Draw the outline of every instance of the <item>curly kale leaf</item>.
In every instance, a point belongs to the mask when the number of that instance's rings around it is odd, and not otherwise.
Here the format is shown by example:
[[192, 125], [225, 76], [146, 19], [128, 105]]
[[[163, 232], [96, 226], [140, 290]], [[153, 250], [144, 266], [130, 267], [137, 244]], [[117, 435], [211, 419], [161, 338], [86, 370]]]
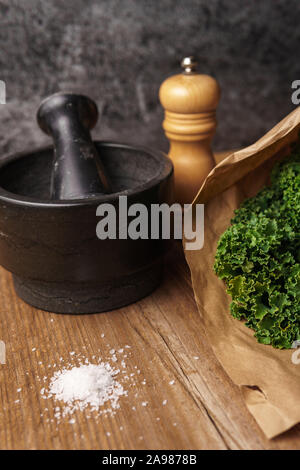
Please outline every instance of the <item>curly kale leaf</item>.
[[246, 326], [254, 330], [256, 338], [260, 343], [269, 344], [277, 348], [291, 348], [293, 341], [300, 339], [300, 142], [293, 149], [290, 157], [275, 166], [271, 175], [271, 186], [263, 188], [256, 196], [245, 201], [236, 212], [230, 226], [220, 238], [216, 254], [214, 268], [216, 273], [225, 283], [232, 300], [230, 310], [233, 317], [246, 321]]

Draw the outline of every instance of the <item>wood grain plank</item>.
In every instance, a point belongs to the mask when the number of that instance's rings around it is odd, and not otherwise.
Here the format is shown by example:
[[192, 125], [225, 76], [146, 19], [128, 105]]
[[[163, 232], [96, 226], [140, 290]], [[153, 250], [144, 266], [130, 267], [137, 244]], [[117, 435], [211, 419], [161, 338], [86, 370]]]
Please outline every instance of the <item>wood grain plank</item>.
[[[299, 427], [272, 441], [267, 440], [245, 407], [239, 389], [233, 384], [216, 359], [208, 342], [194, 300], [189, 274], [180, 246], [176, 245], [168, 255], [166, 273], [163, 284], [153, 294], [130, 306], [108, 313], [92, 315], [57, 315], [32, 308], [16, 297], [10, 274], [0, 269], [0, 339], [5, 341], [7, 349], [7, 363], [0, 366], [0, 449], [253, 449], [298, 448], [300, 441]], [[43, 386], [43, 376], [48, 378], [66, 362], [77, 363], [76, 356], [82, 354], [92, 362], [94, 357], [111, 358], [109, 350], [123, 348], [127, 344], [126, 375], [134, 374], [135, 385], [129, 380], [123, 382], [128, 391], [128, 396], [120, 398], [120, 408], [114, 416], [91, 413], [87, 410], [75, 413], [75, 423], [70, 425], [68, 417], [58, 424], [54, 416], [56, 404], [52, 399], [44, 400], [39, 392]], [[73, 350], [77, 355], [69, 356]]]

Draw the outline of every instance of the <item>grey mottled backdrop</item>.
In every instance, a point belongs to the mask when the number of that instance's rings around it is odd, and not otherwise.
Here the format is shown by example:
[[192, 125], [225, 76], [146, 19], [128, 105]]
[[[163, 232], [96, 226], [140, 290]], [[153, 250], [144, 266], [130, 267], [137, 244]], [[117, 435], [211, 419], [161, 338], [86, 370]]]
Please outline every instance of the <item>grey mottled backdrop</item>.
[[178, 72], [180, 59], [185, 55], [195, 54], [199, 59], [201, 71], [215, 76], [221, 84], [222, 97], [218, 113], [219, 125], [215, 142], [215, 148], [223, 149], [250, 144], [294, 108], [291, 102], [291, 81], [300, 78], [300, 4], [299, 0], [94, 0], [0, 0], [1, 25], [0, 30], [0, 78], [7, 83], [7, 105], [0, 105], [0, 149], [2, 154], [43, 143], [47, 140], [37, 128], [35, 121], [35, 111], [41, 98], [58, 90], [71, 89], [87, 93], [97, 101], [101, 117], [94, 134], [101, 138], [141, 143], [166, 149], [167, 145], [161, 129], [162, 113], [158, 100], [159, 84], [169, 75]]

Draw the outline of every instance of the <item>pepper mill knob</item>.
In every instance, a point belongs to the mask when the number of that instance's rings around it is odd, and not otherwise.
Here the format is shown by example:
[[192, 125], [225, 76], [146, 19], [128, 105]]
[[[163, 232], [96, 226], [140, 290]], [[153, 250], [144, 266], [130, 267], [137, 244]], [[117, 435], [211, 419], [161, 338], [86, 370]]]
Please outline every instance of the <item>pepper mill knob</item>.
[[182, 59], [181, 64], [182, 70], [183, 68], [183, 73], [187, 74], [196, 73], [198, 64], [194, 57], [193, 56], [189, 56]]
[[216, 110], [220, 97], [220, 88], [217, 82], [213, 77], [197, 72], [197, 63], [193, 57], [185, 57], [181, 63], [183, 72], [166, 79], [161, 85], [159, 93], [160, 101], [165, 111], [163, 126], [165, 133], [170, 142], [169, 156], [174, 163], [175, 189], [175, 201], [183, 204], [188, 204], [192, 202], [205, 178], [215, 164], [211, 146], [211, 141], [216, 129]]
[[92, 100], [85, 96], [72, 93], [57, 93], [45, 99], [41, 104], [37, 113], [37, 120], [39, 125], [44, 132], [52, 136], [54, 143], [54, 160], [51, 184], [51, 199], [78, 199], [88, 197], [98, 193], [104, 193], [111, 192], [110, 182], [94, 144], [91, 139], [89, 130], [95, 126], [98, 116], [97, 106]]

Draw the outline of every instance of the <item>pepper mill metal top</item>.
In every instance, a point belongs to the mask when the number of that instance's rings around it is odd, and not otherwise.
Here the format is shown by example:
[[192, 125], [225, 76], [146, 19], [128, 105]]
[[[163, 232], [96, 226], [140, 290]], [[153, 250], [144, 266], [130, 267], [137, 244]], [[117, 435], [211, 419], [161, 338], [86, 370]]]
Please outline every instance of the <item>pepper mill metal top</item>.
[[181, 62], [181, 66], [184, 74], [188, 74], [197, 73], [198, 63], [194, 57], [193, 56], [190, 56], [183, 58]]
[[175, 200], [182, 204], [188, 204], [192, 202], [204, 180], [215, 164], [211, 146], [211, 141], [216, 129], [216, 110], [220, 96], [220, 88], [216, 80], [209, 75], [201, 74], [197, 71], [197, 63], [194, 57], [186, 57], [180, 62], [184, 72], [169, 77], [162, 83], [159, 93], [160, 100], [165, 112], [165, 118], [163, 124], [163, 128], [170, 143], [169, 155], [174, 165], [175, 189]]

